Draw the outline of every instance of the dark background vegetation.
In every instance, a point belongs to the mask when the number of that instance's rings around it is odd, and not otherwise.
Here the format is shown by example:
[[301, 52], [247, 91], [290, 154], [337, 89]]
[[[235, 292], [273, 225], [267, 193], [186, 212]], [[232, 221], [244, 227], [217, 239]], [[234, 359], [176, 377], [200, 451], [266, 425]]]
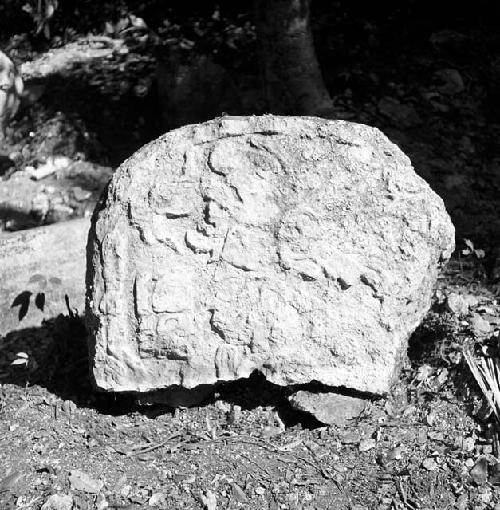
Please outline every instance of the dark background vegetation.
[[[417, 172], [442, 196], [457, 228], [457, 241], [467, 236], [490, 251], [496, 247], [500, 232], [498, 196], [500, 192], [500, 41], [498, 27], [500, 4], [495, 1], [464, 2], [418, 0], [377, 2], [313, 0], [311, 18], [315, 46], [323, 77], [333, 102], [329, 118], [342, 118], [379, 127], [410, 156]], [[215, 115], [277, 113], [263, 96], [260, 58], [254, 20], [254, 2], [219, 2], [171, 1], [122, 1], [60, 0], [49, 23], [50, 36], [43, 32], [39, 21], [22, 6], [36, 6], [38, 0], [4, 0], [0, 6], [0, 46], [19, 64], [46, 51], [56, 49], [90, 34], [125, 38], [129, 53], [110, 61], [46, 77], [47, 92], [39, 103], [44, 111], [31, 118], [26, 130], [49, 122], [57, 110], [68, 114], [79, 132], [73, 152], [83, 152], [88, 159], [115, 167], [145, 142], [182, 123], [203, 121]], [[179, 92], [171, 82], [188, 68], [191, 75], [188, 92]], [[131, 15], [144, 19], [147, 31], [120, 30]], [[35, 147], [25, 162], [34, 165], [40, 160]], [[450, 80], [448, 71], [456, 73]]]

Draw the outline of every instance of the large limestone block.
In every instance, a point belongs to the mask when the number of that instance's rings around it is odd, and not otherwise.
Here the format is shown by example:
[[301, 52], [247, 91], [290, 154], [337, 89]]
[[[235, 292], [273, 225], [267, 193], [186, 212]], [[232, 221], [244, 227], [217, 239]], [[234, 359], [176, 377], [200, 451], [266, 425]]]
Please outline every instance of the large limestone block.
[[0, 337], [12, 331], [32, 327], [40, 327], [43, 320], [53, 318], [62, 313], [67, 313], [66, 296], [70, 307], [82, 313], [84, 308], [85, 282], [85, 248], [90, 222], [87, 217], [42, 227], [10, 233], [0, 233]]
[[226, 117], [172, 131], [141, 149], [118, 169], [94, 215], [88, 245], [87, 297], [86, 316], [90, 331], [93, 372], [97, 386], [109, 391], [146, 391], [178, 385], [188, 388], [247, 376], [257, 368], [272, 382], [282, 385], [317, 381], [381, 395], [388, 390], [407, 348], [407, 339], [427, 312], [439, 267], [449, 256], [454, 246], [454, 230], [440, 198], [415, 173], [408, 158], [377, 129], [346, 122], [309, 118], [264, 116], [260, 117]]

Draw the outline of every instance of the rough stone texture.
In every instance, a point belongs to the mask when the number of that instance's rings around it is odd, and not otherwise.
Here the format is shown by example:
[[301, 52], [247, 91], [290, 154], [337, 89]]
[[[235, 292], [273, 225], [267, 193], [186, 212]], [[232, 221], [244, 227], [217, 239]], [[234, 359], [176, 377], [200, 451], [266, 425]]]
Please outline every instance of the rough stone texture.
[[450, 256], [454, 243], [454, 230], [440, 198], [414, 172], [408, 158], [377, 129], [342, 121], [306, 118], [264, 116], [260, 117], [224, 117], [199, 125], [186, 126], [166, 134], [141, 149], [117, 170], [106, 194], [96, 208], [89, 237], [86, 313], [95, 381], [99, 388], [111, 391], [146, 391], [177, 385], [188, 388], [247, 376], [258, 368], [270, 381], [282, 385], [315, 381], [377, 394], [387, 392], [405, 353], [408, 338], [428, 309], [439, 265]]
[[332, 393], [314, 393], [306, 391], [298, 391], [289, 397], [289, 401], [292, 407], [297, 410], [309, 413], [322, 423], [328, 425], [344, 426], [348, 420], [358, 417], [363, 412], [367, 405], [368, 401], [363, 399]]
[[68, 296], [70, 306], [81, 314], [84, 310], [85, 280], [85, 248], [90, 222], [87, 218], [11, 233], [0, 233], [0, 337], [14, 330], [40, 326], [43, 321], [68, 312], [64, 296]]
[[53, 494], [46, 501], [41, 508], [41, 510], [71, 510], [73, 507], [73, 498], [71, 495], [61, 494]]

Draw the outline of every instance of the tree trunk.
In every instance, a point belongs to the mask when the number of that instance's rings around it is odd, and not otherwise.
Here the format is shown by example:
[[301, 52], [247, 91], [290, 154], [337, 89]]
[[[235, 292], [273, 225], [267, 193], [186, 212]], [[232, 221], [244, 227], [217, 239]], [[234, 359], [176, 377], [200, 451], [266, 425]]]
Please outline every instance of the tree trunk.
[[171, 130], [184, 125], [207, 121], [226, 112], [230, 114], [238, 113], [241, 108], [238, 90], [232, 81], [229, 73], [222, 67], [214, 62], [210, 56], [204, 55], [196, 55], [183, 59], [181, 51], [168, 48], [157, 57], [157, 78], [162, 121], [165, 129]]
[[39, 327], [42, 321], [68, 312], [64, 296], [68, 296], [69, 305], [83, 315], [84, 308], [86, 255], [86, 247], [90, 218], [85, 218], [33, 229], [0, 235], [0, 337], [13, 330], [31, 327]]
[[23, 90], [23, 81], [20, 74], [11, 59], [7, 55], [0, 51], [0, 140], [5, 139], [7, 125], [17, 112]]
[[281, 114], [314, 115], [327, 115], [332, 113], [332, 102], [323, 80], [315, 51], [310, 24], [310, 0], [255, 0], [256, 24], [260, 55], [261, 71], [264, 83], [264, 88], [270, 112]]

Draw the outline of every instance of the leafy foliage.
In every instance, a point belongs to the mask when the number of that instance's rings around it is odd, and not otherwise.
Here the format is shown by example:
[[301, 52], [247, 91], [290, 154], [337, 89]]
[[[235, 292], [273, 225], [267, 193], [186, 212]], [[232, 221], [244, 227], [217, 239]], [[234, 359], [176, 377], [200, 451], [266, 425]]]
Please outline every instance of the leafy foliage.
[[468, 239], [464, 239], [464, 242], [466, 246], [466, 248], [462, 250], [462, 254], [466, 256], [469, 255], [473, 255], [479, 259], [481, 259], [485, 257], [485, 252], [484, 250], [475, 248], [475, 247], [472, 241]]
[[58, 0], [28, 0], [26, 4], [23, 6], [23, 10], [29, 14], [33, 20], [35, 25], [35, 35], [43, 34], [47, 39], [50, 39], [50, 21], [54, 14], [58, 6]]

